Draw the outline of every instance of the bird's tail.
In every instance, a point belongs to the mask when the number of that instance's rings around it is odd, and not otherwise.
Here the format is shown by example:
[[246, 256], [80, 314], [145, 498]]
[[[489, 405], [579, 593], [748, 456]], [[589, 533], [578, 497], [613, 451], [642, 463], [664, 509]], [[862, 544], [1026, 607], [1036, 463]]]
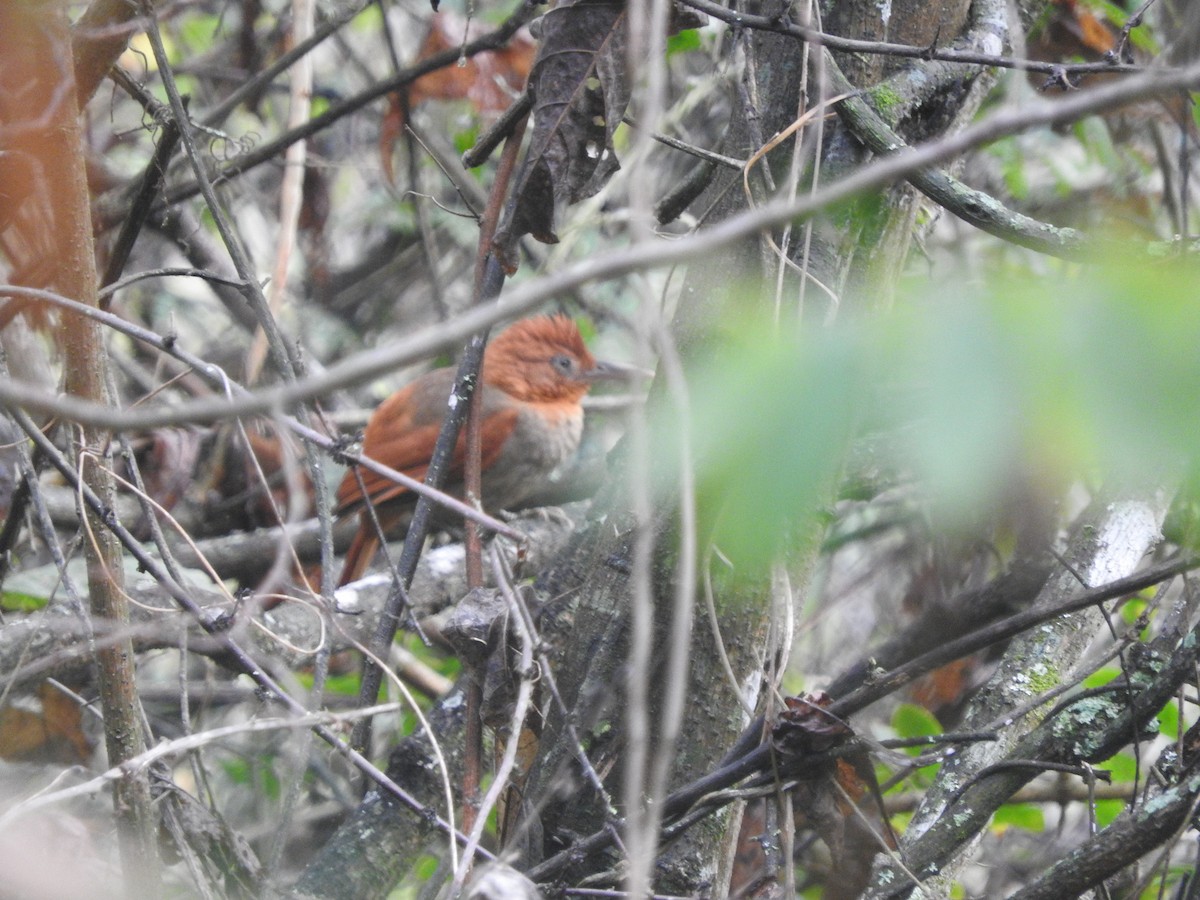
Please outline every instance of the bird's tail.
[[364, 516], [346, 553], [341, 574], [338, 583], [339, 587], [359, 579], [365, 574], [380, 546], [380, 542], [371, 523]]

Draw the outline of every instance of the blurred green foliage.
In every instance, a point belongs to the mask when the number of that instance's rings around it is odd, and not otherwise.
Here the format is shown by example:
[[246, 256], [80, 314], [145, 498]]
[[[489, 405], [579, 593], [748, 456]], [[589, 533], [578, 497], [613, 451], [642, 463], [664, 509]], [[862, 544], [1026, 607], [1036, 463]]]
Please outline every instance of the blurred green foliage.
[[[891, 725], [898, 737], [907, 739], [940, 735], [945, 730], [936, 717], [924, 707], [909, 703], [901, 703], [892, 714]], [[916, 787], [926, 787], [931, 784], [940, 767], [940, 763], [935, 763], [916, 770], [912, 777], [896, 786], [898, 790]], [[932, 748], [929, 746], [914, 746], [903, 749], [909, 756], [916, 757]]]
[[[1070, 482], [1103, 483], [1112, 488], [1174, 490], [1196, 448], [1200, 421], [1200, 276], [1195, 265], [1172, 261], [1149, 263], [1116, 257], [1038, 277], [992, 277], [986, 285], [933, 284], [900, 301], [891, 315], [804, 330], [755, 321], [730, 321], [706, 359], [696, 360], [690, 423], [702, 523], [720, 548], [738, 566], [761, 567], [779, 554], [831, 498], [852, 441], [868, 433], [886, 433], [898, 466], [921, 478], [948, 521], [971, 518], [1005, 497], [1017, 477], [1054, 493]], [[663, 416], [662, 446], [674, 444], [678, 425]]]
[[1033, 803], [1016, 803], [1003, 805], [997, 810], [993, 818], [993, 827], [999, 828], [1012, 827], [1041, 834], [1045, 829], [1045, 816], [1041, 806]]
[[1180, 713], [1179, 706], [1174, 702], [1170, 702], [1156, 716], [1159, 727], [1159, 732], [1161, 736], [1171, 741], [1178, 740], [1180, 732]]
[[667, 55], [671, 56], [676, 54], [700, 49], [702, 45], [700, 34], [696, 29], [688, 29], [669, 36], [667, 40]]

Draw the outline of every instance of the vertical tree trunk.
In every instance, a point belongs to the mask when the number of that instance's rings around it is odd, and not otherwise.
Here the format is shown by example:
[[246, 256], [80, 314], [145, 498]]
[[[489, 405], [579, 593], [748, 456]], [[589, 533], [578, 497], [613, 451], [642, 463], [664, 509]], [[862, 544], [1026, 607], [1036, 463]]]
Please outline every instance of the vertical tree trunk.
[[[49, 286], [68, 297], [96, 306], [98, 285], [81, 128], [75, 91], [69, 28], [60, 4], [53, 2], [7, 4], [0, 16], [0, 52], [9, 60], [10, 73], [23, 72], [27, 89], [19, 100], [10, 95], [5, 105], [5, 122], [18, 133], [19, 150], [37, 162], [20, 198], [30, 219], [43, 221], [54, 270], [41, 273], [38, 286]], [[108, 643], [96, 651], [109, 764], [116, 766], [144, 751], [143, 717], [134, 682], [134, 654], [130, 640]], [[151, 898], [159, 893], [156, 830], [147, 777], [143, 771], [116, 782], [114, 797], [121, 854], [130, 895]], [[120, 545], [101, 519], [87, 508], [80, 511], [86, 524], [84, 550], [87, 560], [92, 620], [118, 630], [129, 622]], [[84, 399], [107, 403], [107, 362], [100, 325], [81, 316], [63, 314], [58, 342], [64, 363], [66, 392]], [[111, 509], [115, 496], [107, 434], [98, 428], [82, 426], [71, 432], [71, 442], [86, 484]]]

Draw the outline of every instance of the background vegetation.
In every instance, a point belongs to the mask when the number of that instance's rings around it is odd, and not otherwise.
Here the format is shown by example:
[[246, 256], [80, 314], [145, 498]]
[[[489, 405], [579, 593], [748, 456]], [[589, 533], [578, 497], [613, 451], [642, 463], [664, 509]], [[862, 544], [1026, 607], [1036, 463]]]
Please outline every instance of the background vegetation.
[[[85, 8], [27, 0], [0, 5], [0, 501], [0, 758], [0, 858], [13, 896], [862, 896], [1193, 897], [1200, 779], [1195, 596], [1200, 293], [1194, 237], [1200, 10], [1194, 0], [763, 3], [562, 1], [555, 7], [428, 8], [415, 3], [95, 2]], [[412, 545], [368, 584], [332, 590], [351, 523], [334, 521], [329, 500], [369, 409], [423, 368], [476, 354], [489, 327], [551, 309], [577, 316], [595, 353], [655, 371], [646, 389], [593, 395], [584, 450], [546, 507], [515, 514], [482, 550], [465, 549], [458, 528]], [[386, 664], [383, 692], [361, 685], [363, 653]], [[403, 620], [396, 639], [375, 627], [386, 607]]]

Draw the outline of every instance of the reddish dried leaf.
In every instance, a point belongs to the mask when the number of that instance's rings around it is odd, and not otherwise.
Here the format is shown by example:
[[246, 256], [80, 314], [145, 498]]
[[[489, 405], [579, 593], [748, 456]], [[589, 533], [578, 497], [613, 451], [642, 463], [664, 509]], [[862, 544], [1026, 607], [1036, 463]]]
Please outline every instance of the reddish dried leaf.
[[[197, 519], [193, 527], [203, 526], [200, 533], [209, 534], [277, 525], [281, 521], [274, 508], [287, 511], [289, 502], [306, 503], [309, 510], [313, 508], [313, 493], [310, 480], [299, 453], [295, 452], [297, 481], [295, 497], [287, 481], [279, 437], [248, 431], [250, 451], [244, 446], [234, 431], [203, 432], [192, 429], [165, 428], [155, 431], [137, 446], [138, 465], [149, 496], [168, 512], [186, 506], [185, 520]], [[148, 523], [140, 521], [131, 526], [138, 535], [148, 535]], [[269, 498], [258, 471], [260, 466], [270, 488]]]
[[1056, 0], [1046, 22], [1031, 43], [1031, 51], [1035, 58], [1058, 62], [1080, 57], [1095, 59], [1115, 48], [1115, 29], [1111, 24], [1101, 20], [1091, 11], [1074, 0]]
[[202, 440], [202, 435], [197, 430], [177, 428], [163, 428], [151, 433], [149, 449], [140, 465], [146, 489], [150, 497], [166, 510], [173, 509], [194, 481], [196, 469], [199, 463]]
[[1109, 27], [1087, 8], [1081, 5], [1075, 0], [1059, 0], [1056, 4], [1060, 11], [1060, 21], [1078, 40], [1081, 45], [1095, 53], [1102, 54], [1114, 48], [1115, 38]]
[[[468, 100], [485, 121], [492, 119], [508, 107], [522, 88], [533, 66], [534, 42], [527, 32], [521, 30], [500, 50], [477, 54], [423, 76], [407, 88], [407, 101], [397, 93], [389, 96], [388, 109], [380, 126], [380, 150], [383, 169], [389, 181], [395, 181], [392, 163], [393, 152], [406, 124], [406, 112], [429, 100]], [[453, 13], [441, 12], [431, 17], [429, 30], [417, 54], [418, 59], [425, 59], [479, 37], [484, 29], [473, 20], [468, 21]]]
[[[287, 511], [289, 502], [302, 502], [307, 510], [313, 509], [313, 490], [306, 470], [297, 456], [293, 457], [296, 466], [295, 475], [299, 478], [303, 499], [293, 498], [285, 476], [286, 456], [279, 437], [247, 431], [251, 454], [243, 454], [245, 481], [252, 499], [248, 501], [247, 508], [255, 524], [272, 526], [279, 523], [279, 514]], [[265, 475], [270, 489], [270, 498], [266, 493], [261, 479]]]
[[[836, 761], [835, 779], [845, 792], [852, 802], [857, 804], [870, 789], [869, 785], [864, 775], [853, 762], [845, 758], [841, 758]], [[845, 798], [842, 798], [842, 807], [846, 815], [850, 815], [853, 811], [846, 805]]]
[[393, 159], [394, 151], [407, 119], [403, 100], [398, 94], [390, 94], [388, 98], [387, 110], [380, 122], [379, 149], [381, 168], [389, 184], [396, 183]]
[[308, 279], [319, 293], [327, 287], [330, 280], [330, 252], [326, 229], [332, 209], [331, 191], [328, 170], [321, 166], [306, 165], [303, 187], [303, 199], [298, 223]]
[[757, 887], [768, 872], [768, 860], [761, 841], [767, 829], [766, 803], [761, 797], [747, 802], [743, 814], [730, 874], [729, 894], [736, 897], [747, 896]]
[[941, 710], [960, 702], [971, 684], [971, 677], [978, 664], [975, 658], [969, 657], [953, 661], [937, 669], [916, 681], [910, 691], [913, 701], [936, 714]]
[[870, 759], [866, 753], [858, 752], [837, 760], [832, 766], [823, 767], [821, 777], [800, 782], [792, 797], [792, 809], [797, 826], [811, 829], [829, 848], [832, 865], [823, 896], [836, 900], [858, 897], [865, 886], [881, 839], [893, 850], [896, 846], [896, 838], [889, 824], [882, 817], [882, 804]]
[[81, 705], [74, 699], [46, 681], [38, 687], [35, 695], [12, 701], [0, 710], [0, 757], [11, 760], [30, 760], [79, 763], [90, 758], [92, 746], [82, 727]]

